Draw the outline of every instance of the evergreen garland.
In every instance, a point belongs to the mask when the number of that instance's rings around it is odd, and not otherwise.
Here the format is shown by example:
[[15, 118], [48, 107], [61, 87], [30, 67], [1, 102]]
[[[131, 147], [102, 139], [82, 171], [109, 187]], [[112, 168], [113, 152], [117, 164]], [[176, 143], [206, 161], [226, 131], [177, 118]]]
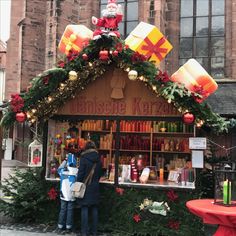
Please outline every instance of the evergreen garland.
[[[185, 89], [184, 85], [178, 84], [170, 81], [167, 74], [160, 71], [153, 62], [148, 61], [146, 57], [128, 48], [122, 39], [104, 36], [98, 40], [91, 40], [89, 44], [79, 53], [75, 53], [71, 52], [68, 56], [59, 61], [57, 67], [46, 71], [32, 79], [31, 86], [27, 92], [20, 94], [24, 101], [24, 107], [20, 110], [27, 114], [27, 121], [31, 123], [38, 121], [45, 121], [55, 114], [59, 108], [69, 100], [73, 98], [90, 83], [103, 75], [110, 65], [114, 65], [126, 71], [135, 70], [138, 72], [138, 79], [143, 81], [156, 95], [164, 97], [169, 103], [173, 103], [178, 110], [183, 113], [187, 110], [196, 116], [196, 122], [203, 121], [205, 126], [212, 128], [213, 132], [219, 133], [227, 131], [230, 128], [234, 127], [236, 123], [233, 119], [228, 121], [219, 115], [213, 112], [206, 102], [198, 103], [196, 98], [201, 99], [201, 95], [197, 93], [193, 93]], [[4, 115], [0, 124], [5, 128], [10, 128], [14, 123], [16, 114], [9, 103], [5, 109]], [[109, 58], [105, 61], [99, 59], [99, 54], [101, 50], [107, 50], [109, 53]], [[70, 71], [76, 71], [78, 75], [78, 80], [69, 80], [68, 75]], [[87, 59], [84, 59], [83, 55], [86, 55]]]

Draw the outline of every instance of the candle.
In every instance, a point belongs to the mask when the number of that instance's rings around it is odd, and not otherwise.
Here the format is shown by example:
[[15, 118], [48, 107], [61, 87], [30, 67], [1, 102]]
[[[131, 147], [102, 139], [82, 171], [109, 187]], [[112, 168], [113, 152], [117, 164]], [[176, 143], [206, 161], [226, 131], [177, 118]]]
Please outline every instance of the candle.
[[162, 182], [164, 177], [164, 169], [162, 168], [160, 168], [159, 173], [159, 178], [160, 182]]
[[231, 182], [227, 179], [228, 180], [224, 181], [223, 186], [223, 203], [229, 205], [227, 204], [231, 204]]

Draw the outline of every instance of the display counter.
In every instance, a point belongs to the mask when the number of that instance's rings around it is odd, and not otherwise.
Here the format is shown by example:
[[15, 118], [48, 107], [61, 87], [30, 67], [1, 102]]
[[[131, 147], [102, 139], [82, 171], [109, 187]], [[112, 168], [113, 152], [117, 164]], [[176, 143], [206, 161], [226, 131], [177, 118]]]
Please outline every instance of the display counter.
[[[122, 186], [130, 187], [145, 188], [155, 188], [160, 189], [158, 188], [177, 189], [195, 189], [195, 185], [194, 183], [190, 183], [186, 185], [182, 185], [181, 183], [174, 183], [166, 181], [161, 182], [155, 181], [157, 182], [152, 181], [154, 182], [147, 182], [146, 184], [129, 182], [119, 182], [119, 185]], [[110, 181], [105, 179], [101, 179], [100, 182], [100, 184], [106, 184], [113, 185], [115, 184], [114, 181]], [[46, 180], [51, 181], [59, 182], [61, 180], [58, 178], [46, 178]]]
[[[119, 182], [119, 185], [122, 186], [130, 187], [145, 188], [154, 188], [161, 189], [159, 188], [174, 189], [195, 189], [195, 185], [196, 184], [192, 183], [188, 185], [183, 185], [180, 183], [174, 183], [167, 181], [160, 182], [156, 181], [157, 182], [148, 182], [144, 184], [140, 183], [126, 182]], [[106, 180], [101, 180], [100, 183], [103, 184], [114, 184], [114, 182]]]

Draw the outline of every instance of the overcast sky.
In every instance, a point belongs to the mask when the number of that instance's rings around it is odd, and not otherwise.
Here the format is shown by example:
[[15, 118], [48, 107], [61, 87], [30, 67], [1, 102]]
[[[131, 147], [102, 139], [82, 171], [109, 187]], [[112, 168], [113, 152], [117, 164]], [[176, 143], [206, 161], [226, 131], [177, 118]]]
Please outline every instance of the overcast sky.
[[7, 41], [9, 37], [10, 27], [10, 10], [11, 0], [0, 0], [0, 39], [5, 42]]

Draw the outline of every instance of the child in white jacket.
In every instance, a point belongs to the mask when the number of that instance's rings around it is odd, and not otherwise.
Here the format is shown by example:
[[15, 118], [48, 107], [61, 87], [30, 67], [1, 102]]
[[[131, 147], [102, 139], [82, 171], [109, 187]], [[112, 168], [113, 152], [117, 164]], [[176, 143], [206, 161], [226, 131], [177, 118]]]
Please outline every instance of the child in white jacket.
[[67, 160], [64, 160], [61, 164], [58, 169], [58, 173], [60, 177], [60, 193], [61, 205], [58, 222], [58, 230], [62, 230], [66, 229], [67, 231], [71, 231], [73, 226], [73, 216], [75, 200], [76, 200], [72, 195], [72, 187], [76, 180], [78, 170], [76, 166], [77, 161], [76, 160], [76, 156], [75, 158], [74, 154], [69, 153], [67, 157]]

